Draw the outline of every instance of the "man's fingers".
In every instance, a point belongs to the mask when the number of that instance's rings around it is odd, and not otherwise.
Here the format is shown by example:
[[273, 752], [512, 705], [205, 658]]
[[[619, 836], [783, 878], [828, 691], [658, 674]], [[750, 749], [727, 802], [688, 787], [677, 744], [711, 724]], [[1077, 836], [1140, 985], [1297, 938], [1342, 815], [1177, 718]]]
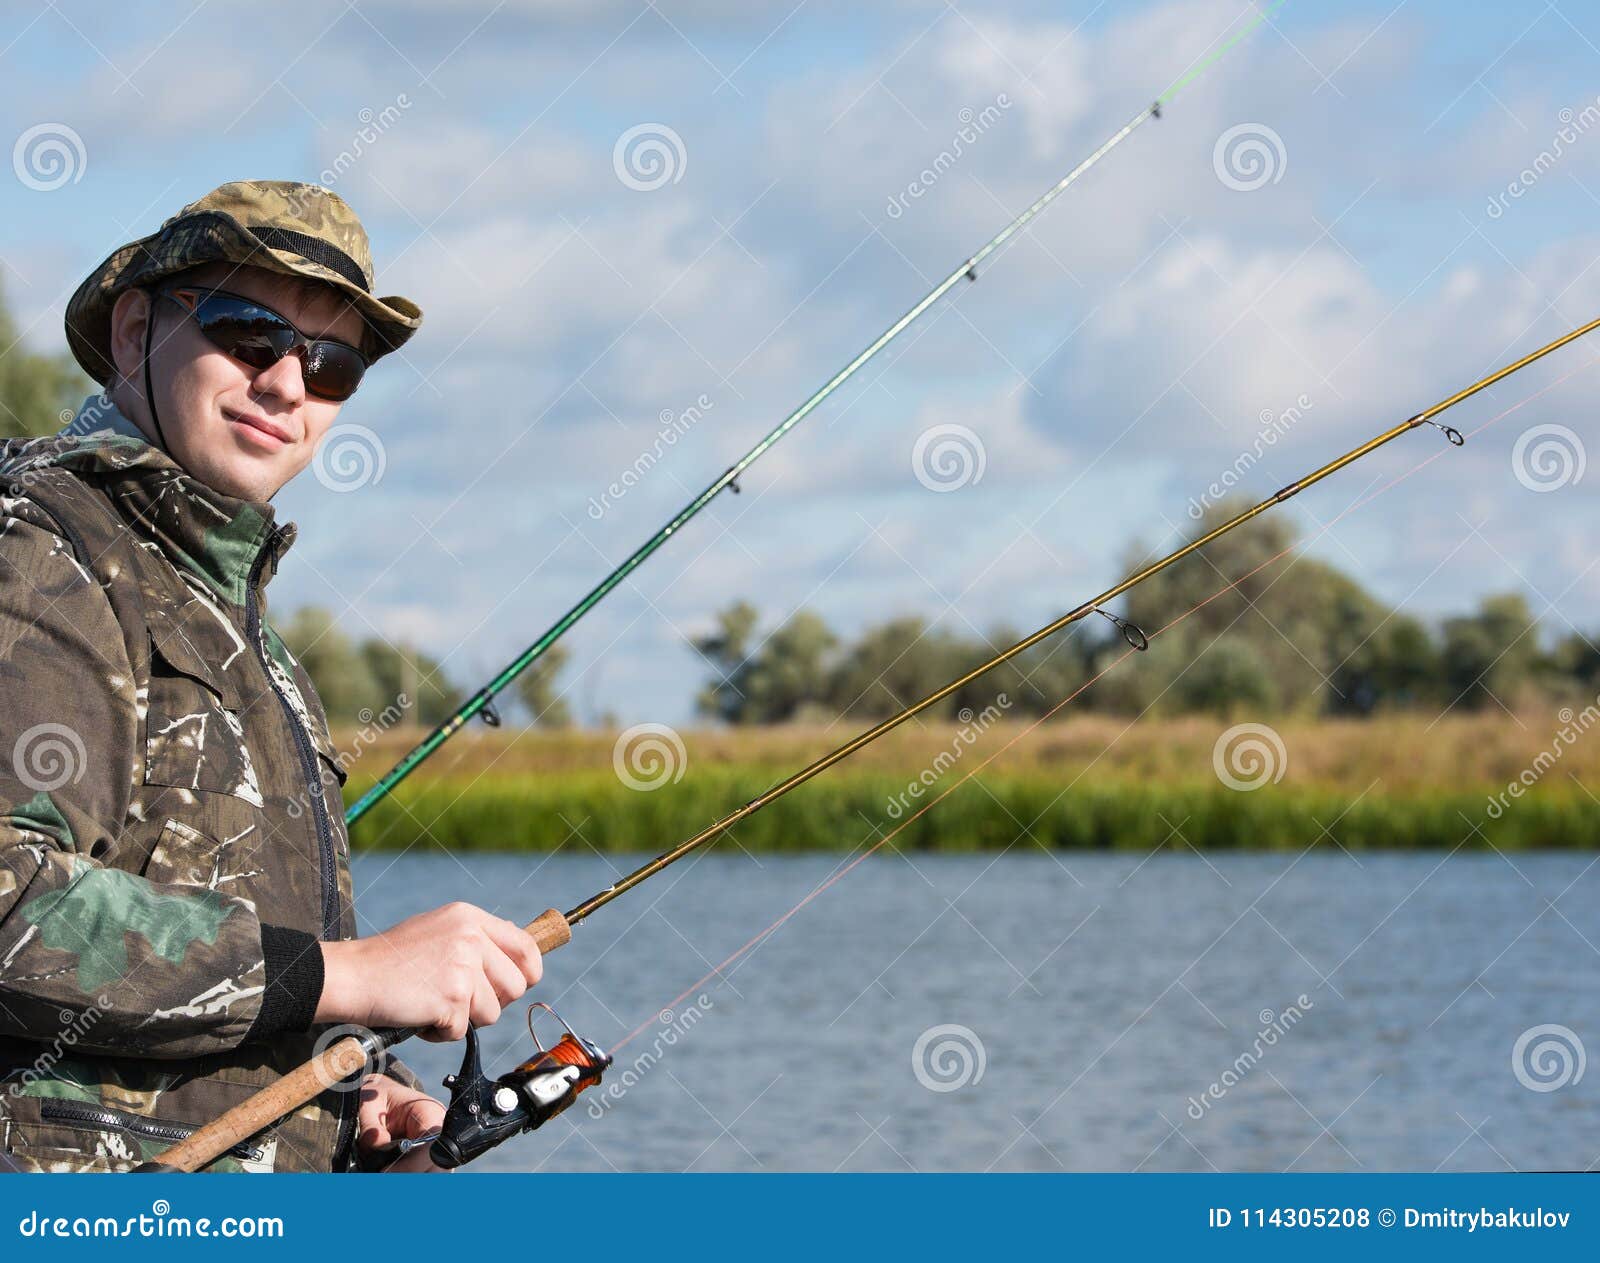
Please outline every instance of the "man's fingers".
[[414, 1139], [442, 1126], [445, 1116], [445, 1107], [439, 1102], [422, 1094], [418, 1094], [407, 1101], [403, 1109], [403, 1116], [397, 1121], [403, 1137]]
[[[535, 938], [520, 926], [472, 905], [454, 902], [413, 917], [373, 938], [324, 945], [325, 1003], [318, 1003], [318, 1021], [358, 1021], [367, 1026], [390, 1025], [421, 1028], [431, 1042], [462, 1039], [469, 1025], [488, 1026], [542, 977], [542, 958]], [[391, 1119], [387, 1130], [396, 1131], [399, 1125]]]
[[542, 977], [542, 957], [536, 941], [531, 934], [518, 925], [498, 917], [488, 917], [485, 924], [485, 929], [498, 948], [515, 963], [525, 980], [525, 988], [536, 985]]
[[486, 976], [480, 978], [475, 988], [469, 1014], [471, 1024], [476, 1027], [484, 1027], [492, 1025], [499, 1019], [503, 1007]]
[[525, 992], [528, 985], [522, 969], [493, 942], [485, 944], [482, 966], [484, 974], [502, 1006], [511, 1004]]
[[381, 1085], [363, 1087], [358, 1112], [358, 1130], [361, 1143], [370, 1150], [387, 1147], [394, 1140], [389, 1128], [387, 1093]]

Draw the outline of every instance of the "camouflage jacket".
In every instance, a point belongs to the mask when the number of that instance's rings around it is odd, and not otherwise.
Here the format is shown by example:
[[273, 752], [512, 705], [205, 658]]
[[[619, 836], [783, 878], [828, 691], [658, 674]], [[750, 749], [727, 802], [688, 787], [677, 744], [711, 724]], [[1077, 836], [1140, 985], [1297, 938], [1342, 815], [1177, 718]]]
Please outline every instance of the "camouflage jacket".
[[[0, 445], [0, 1168], [121, 1170], [135, 1165], [307, 1058], [319, 1037], [311, 1021], [323, 985], [319, 940], [350, 937], [354, 929], [338, 762], [310, 679], [265, 620], [263, 588], [295, 535], [293, 525], [276, 526], [270, 506], [225, 497], [191, 478], [100, 398], [59, 436]], [[347, 1163], [357, 1100], [349, 1088], [332, 1090], [217, 1163], [217, 1169], [331, 1170]]]

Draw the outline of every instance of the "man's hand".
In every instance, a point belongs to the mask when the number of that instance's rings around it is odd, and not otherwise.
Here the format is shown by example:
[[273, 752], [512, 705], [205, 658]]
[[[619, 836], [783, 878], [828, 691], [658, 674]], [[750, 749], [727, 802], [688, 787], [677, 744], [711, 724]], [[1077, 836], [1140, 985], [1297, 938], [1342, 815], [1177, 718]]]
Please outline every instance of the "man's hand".
[[541, 954], [533, 937], [517, 925], [466, 903], [453, 903], [407, 919], [387, 931], [366, 938], [321, 944], [324, 960], [324, 986], [314, 1019], [319, 1023], [354, 1023], [369, 1027], [397, 1026], [423, 1028], [423, 1037], [437, 1042], [463, 1039], [469, 1026], [488, 1026], [497, 1020], [504, 1008], [542, 978]]
[[[361, 1083], [357, 1143], [359, 1149], [368, 1154], [390, 1148], [403, 1139], [414, 1139], [438, 1128], [443, 1122], [446, 1110], [443, 1104], [382, 1074], [371, 1074]], [[435, 1172], [444, 1170], [432, 1163], [426, 1146], [413, 1150], [385, 1170], [398, 1173]]]

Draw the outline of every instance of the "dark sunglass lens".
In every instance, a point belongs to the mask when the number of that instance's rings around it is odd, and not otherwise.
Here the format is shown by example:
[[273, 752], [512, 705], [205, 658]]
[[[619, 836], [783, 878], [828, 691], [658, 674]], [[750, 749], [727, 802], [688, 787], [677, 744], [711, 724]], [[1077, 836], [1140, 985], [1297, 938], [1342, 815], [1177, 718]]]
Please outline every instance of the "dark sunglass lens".
[[[301, 340], [293, 325], [275, 313], [239, 298], [213, 292], [199, 301], [193, 312], [203, 333], [214, 345], [251, 368], [262, 370], [273, 366]], [[344, 401], [354, 393], [365, 371], [366, 361], [353, 347], [327, 340], [314, 340], [305, 345], [303, 355], [304, 384], [309, 392], [331, 401]]]
[[280, 360], [296, 340], [294, 330], [286, 321], [263, 309], [237, 300], [220, 297], [211, 297], [202, 301], [195, 313], [202, 331], [213, 344], [252, 368], [263, 369]]
[[365, 368], [364, 360], [355, 350], [342, 344], [328, 341], [314, 341], [307, 348], [304, 363], [305, 383], [308, 390], [331, 401], [343, 401], [353, 395], [362, 378]]

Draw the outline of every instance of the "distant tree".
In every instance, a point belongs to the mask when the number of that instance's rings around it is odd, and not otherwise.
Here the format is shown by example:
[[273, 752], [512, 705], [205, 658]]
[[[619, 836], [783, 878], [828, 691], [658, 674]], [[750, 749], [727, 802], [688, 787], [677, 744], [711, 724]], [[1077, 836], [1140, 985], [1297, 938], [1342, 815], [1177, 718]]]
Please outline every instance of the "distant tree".
[[[1126, 595], [1125, 615], [1151, 634], [1182, 616], [1189, 630], [1207, 641], [1232, 630], [1257, 607], [1263, 605], [1281, 613], [1288, 604], [1275, 593], [1293, 559], [1294, 527], [1284, 518], [1257, 517], [1194, 554], [1151, 577]], [[1232, 503], [1214, 506], [1194, 527], [1189, 538], [1197, 538], [1231, 516], [1241, 506]], [[1124, 555], [1124, 566], [1131, 571], [1151, 560], [1153, 550], [1135, 546]]]
[[571, 708], [557, 689], [557, 678], [569, 661], [569, 652], [564, 645], [558, 643], [551, 646], [520, 675], [516, 682], [517, 693], [532, 723], [537, 726], [552, 728], [565, 728], [572, 724]]
[[1378, 705], [1377, 656], [1386, 643], [1382, 631], [1392, 611], [1366, 591], [1356, 580], [1323, 561], [1302, 556], [1285, 564], [1280, 578], [1242, 621], [1245, 640], [1259, 656], [1285, 709], [1319, 712], [1366, 712]]
[[[1357, 580], [1328, 563], [1294, 550], [1295, 532], [1289, 520], [1257, 518], [1154, 577], [1128, 595], [1128, 617], [1150, 632], [1172, 624], [1196, 665], [1175, 673], [1171, 660], [1152, 651], [1126, 671], [1135, 678], [1096, 691], [1102, 704], [1214, 709], [1222, 703], [1218, 689], [1238, 686], [1259, 705], [1315, 713], [1368, 713], [1381, 706], [1414, 705], [1439, 698], [1445, 690], [1438, 646], [1419, 621], [1396, 613], [1365, 590]], [[1195, 536], [1210, 530], [1238, 509], [1232, 504], [1214, 507], [1195, 527]], [[1204, 663], [1214, 643], [1226, 656]]]
[[1591, 698], [1600, 688], [1600, 633], [1588, 635], [1575, 630], [1558, 643], [1550, 656], [1549, 667], [1557, 685], [1568, 691], [1579, 691]]
[[328, 610], [310, 605], [295, 612], [281, 627], [280, 634], [311, 676], [332, 724], [362, 724], [394, 704], [403, 693], [409, 700], [406, 722], [431, 727], [442, 721], [461, 703], [462, 695], [446, 678], [438, 662], [424, 653], [374, 637], [357, 643], [339, 628]]
[[703, 688], [697, 698], [697, 708], [702, 714], [730, 722], [739, 722], [744, 708], [744, 696], [740, 683], [746, 668], [750, 646], [759, 618], [759, 612], [747, 602], [739, 601], [717, 614], [715, 631], [693, 640], [693, 646], [711, 666], [714, 678]]
[[[1093, 643], [1079, 628], [1046, 640], [962, 687], [952, 698], [957, 710], [967, 709], [978, 715], [1004, 695], [1004, 711], [1016, 717], [1040, 715], [1058, 704], [1082, 684], [1087, 674], [1085, 647]], [[959, 671], [963, 674], [1022, 638], [1022, 633], [1010, 626], [1000, 625], [991, 628], [983, 639], [974, 639], [964, 643]]]
[[386, 640], [374, 637], [361, 642], [359, 653], [368, 674], [375, 683], [375, 704], [370, 708], [379, 713], [403, 693], [410, 701], [410, 721], [425, 727], [436, 726], [456, 710], [464, 699], [462, 692], [451, 683], [438, 660], [406, 644], [395, 645]]
[[1171, 708], [1182, 711], [1201, 711], [1227, 717], [1242, 713], [1262, 714], [1277, 710], [1281, 702], [1275, 682], [1261, 656], [1240, 640], [1223, 638], [1202, 649], [1173, 680]]
[[[972, 657], [972, 649], [947, 632], [930, 630], [921, 617], [898, 618], [868, 630], [846, 651], [831, 673], [827, 693], [830, 705], [839, 714], [875, 718], [884, 718], [956, 678]], [[950, 717], [959, 709], [953, 697], [926, 712], [935, 717]]]
[[1333, 695], [1328, 709], [1337, 713], [1367, 714], [1378, 708], [1405, 708], [1442, 700], [1443, 688], [1441, 653], [1434, 637], [1419, 620], [1398, 613], [1379, 626], [1338, 664], [1333, 673]]
[[790, 721], [805, 709], [823, 703], [827, 695], [829, 658], [839, 641], [818, 614], [801, 609], [771, 634], [741, 672], [738, 683], [744, 698], [740, 721], [767, 724]]
[[5, 305], [4, 296], [0, 291], [0, 439], [32, 436], [52, 433], [65, 425], [61, 413], [75, 408], [94, 386], [67, 353], [51, 356], [32, 354], [20, 345], [19, 332]]
[[[322, 607], [308, 606], [298, 610], [280, 627], [280, 635], [310, 675], [331, 723], [354, 723], [359, 712], [379, 699], [381, 691], [367, 661], [354, 641], [337, 627], [330, 612]], [[381, 709], [386, 702], [380, 702], [374, 709]]]
[[1528, 688], [1534, 684], [1542, 664], [1534, 620], [1521, 593], [1483, 598], [1476, 614], [1447, 619], [1444, 624], [1443, 671], [1449, 703], [1470, 709], [1492, 706], [1514, 707]]
[[700, 712], [734, 723], [768, 724], [789, 721], [825, 702], [828, 684], [828, 664], [838, 639], [817, 614], [801, 609], [755, 648], [754, 644], [758, 615], [750, 604], [739, 602], [720, 613], [716, 631], [695, 641], [695, 646], [718, 674], [699, 695]]

